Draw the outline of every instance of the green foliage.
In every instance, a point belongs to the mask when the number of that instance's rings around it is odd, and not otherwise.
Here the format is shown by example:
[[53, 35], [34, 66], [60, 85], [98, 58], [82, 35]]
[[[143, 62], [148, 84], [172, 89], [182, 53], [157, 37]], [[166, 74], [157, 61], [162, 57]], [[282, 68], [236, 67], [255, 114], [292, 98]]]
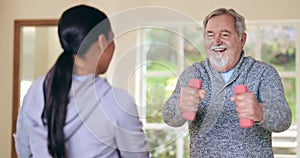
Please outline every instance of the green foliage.
[[146, 113], [147, 118], [146, 119], [148, 123], [163, 123], [162, 114], [162, 107], [164, 103], [170, 96], [172, 92], [173, 91], [177, 80], [176, 77], [171, 78], [169, 77], [148, 77], [146, 81], [147, 85], [146, 90], [146, 100], [147, 104], [146, 109], [147, 107]]
[[[146, 130], [146, 134], [149, 144], [148, 143], [150, 150], [151, 148], [150, 154], [151, 152], [151, 158], [176, 158], [176, 148], [177, 150], [176, 141], [178, 139], [183, 139], [184, 143], [184, 158], [189, 158], [189, 133], [186, 131], [181, 132], [177, 133], [173, 130]], [[156, 138], [161, 138], [159, 139]]]
[[260, 28], [261, 34], [262, 44], [261, 46], [262, 60], [273, 65], [278, 71], [295, 71], [296, 67], [295, 55], [296, 53], [295, 44], [296, 38], [295, 33], [296, 35], [296, 31], [294, 27], [287, 27], [277, 26], [279, 27], [273, 26], [269, 26], [267, 27], [262, 27]]
[[[151, 157], [154, 158], [176, 158], [176, 139], [173, 139], [177, 137], [175, 133], [170, 131], [159, 130], [155, 130], [149, 131], [150, 130], [146, 131], [148, 140], [149, 142], [149, 147], [151, 150]], [[161, 139], [156, 139], [159, 138]]]
[[175, 63], [170, 62], [166, 60], [159, 60], [154, 62], [152, 61], [153, 62], [148, 62], [147, 65], [147, 71], [152, 72], [165, 72], [163, 71], [170, 72], [168, 71], [172, 72], [177, 71], [177, 64]]
[[282, 80], [284, 88], [286, 99], [291, 109], [292, 115], [292, 124], [296, 125], [296, 79], [294, 78], [287, 78]]

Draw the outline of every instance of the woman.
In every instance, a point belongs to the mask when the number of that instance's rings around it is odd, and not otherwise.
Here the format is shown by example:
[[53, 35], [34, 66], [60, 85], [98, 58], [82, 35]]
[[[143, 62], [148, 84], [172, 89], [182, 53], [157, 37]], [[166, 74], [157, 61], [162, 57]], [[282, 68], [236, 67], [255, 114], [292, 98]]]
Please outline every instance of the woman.
[[76, 157], [80, 158], [97, 157], [105, 158], [130, 157], [149, 157], [148, 149], [141, 123], [139, 119], [134, 101], [126, 92], [112, 87], [104, 79], [97, 76], [106, 72], [112, 57], [115, 47], [111, 27], [106, 15], [102, 12], [92, 7], [84, 5], [79, 5], [66, 10], [62, 15], [59, 21], [58, 28], [59, 37], [63, 52], [45, 77], [40, 77], [31, 87], [28, 91], [25, 97], [18, 117], [17, 130], [15, 135], [16, 149], [19, 157], [35, 157], [39, 158], [52, 157], [57, 158]]

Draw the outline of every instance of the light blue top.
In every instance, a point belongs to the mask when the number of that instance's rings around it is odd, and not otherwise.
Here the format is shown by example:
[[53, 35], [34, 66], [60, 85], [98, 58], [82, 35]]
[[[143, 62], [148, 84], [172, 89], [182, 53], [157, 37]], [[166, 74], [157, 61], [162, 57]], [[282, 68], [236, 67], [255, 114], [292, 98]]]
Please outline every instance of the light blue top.
[[234, 71], [234, 68], [230, 70], [229, 71], [220, 73], [220, 74], [224, 80], [226, 84], [228, 82]]
[[80, 75], [73, 74], [72, 79], [79, 82], [83, 82], [85, 81], [90, 77], [88, 76], [92, 76], [93, 75], [82, 76], [78, 76]]

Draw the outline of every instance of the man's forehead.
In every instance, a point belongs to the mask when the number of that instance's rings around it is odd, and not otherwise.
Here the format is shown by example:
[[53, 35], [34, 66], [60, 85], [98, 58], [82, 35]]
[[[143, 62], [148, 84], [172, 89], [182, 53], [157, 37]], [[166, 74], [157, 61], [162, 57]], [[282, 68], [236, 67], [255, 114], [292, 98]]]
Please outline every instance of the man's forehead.
[[225, 14], [221, 15], [215, 16], [209, 19], [206, 26], [207, 28], [210, 25], [234, 25], [234, 17], [233, 17], [230, 15]]
[[205, 30], [205, 32], [211, 31], [214, 32], [233, 32], [235, 29], [235, 25], [233, 17], [229, 15], [219, 15], [221, 16], [216, 16], [210, 19], [207, 24]]

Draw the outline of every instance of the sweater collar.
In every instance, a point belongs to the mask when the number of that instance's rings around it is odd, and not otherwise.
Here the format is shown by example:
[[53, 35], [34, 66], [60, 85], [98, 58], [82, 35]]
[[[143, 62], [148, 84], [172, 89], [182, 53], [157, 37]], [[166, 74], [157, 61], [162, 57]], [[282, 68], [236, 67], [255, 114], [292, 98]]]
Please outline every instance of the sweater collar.
[[[244, 59], [244, 51], [242, 51], [241, 54], [240, 59], [238, 63], [233, 69], [235, 69], [231, 77], [227, 83], [229, 84], [233, 79], [233, 77], [236, 78], [238, 76], [240, 68]], [[210, 63], [208, 57], [206, 60], [206, 64], [212, 73], [212, 75], [216, 77], [218, 80], [223, 81], [224, 81], [222, 77], [219, 72], [214, 69]], [[227, 71], [233, 70], [231, 69]]]

